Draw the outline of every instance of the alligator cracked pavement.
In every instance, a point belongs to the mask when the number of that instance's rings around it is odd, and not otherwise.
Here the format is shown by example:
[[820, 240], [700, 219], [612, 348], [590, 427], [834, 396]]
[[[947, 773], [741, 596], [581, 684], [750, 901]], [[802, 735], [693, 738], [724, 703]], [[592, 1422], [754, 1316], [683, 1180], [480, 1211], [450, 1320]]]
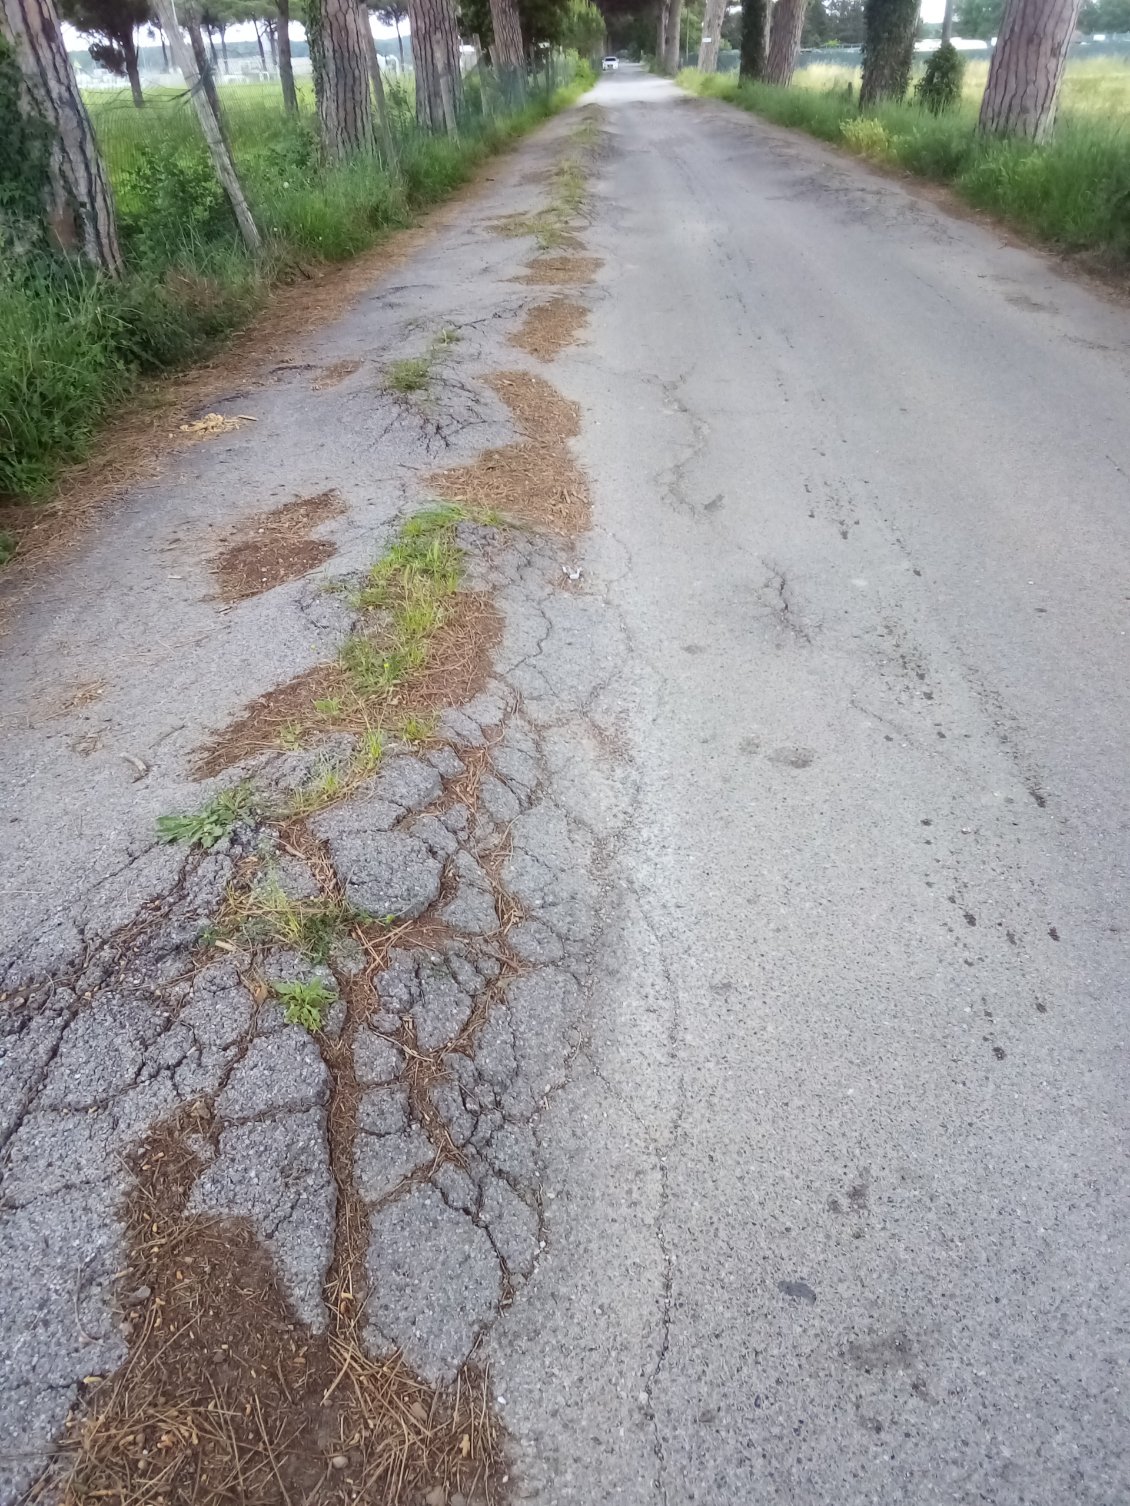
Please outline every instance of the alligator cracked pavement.
[[646, 1503], [1103, 1503], [1130, 1499], [1125, 1033], [1127, 436], [1128, 314], [1054, 267], [832, 152], [626, 68], [516, 151], [405, 263], [215, 407], [256, 418], [170, 454], [12, 601], [4, 654], [3, 1203], [0, 1209], [0, 1500]]

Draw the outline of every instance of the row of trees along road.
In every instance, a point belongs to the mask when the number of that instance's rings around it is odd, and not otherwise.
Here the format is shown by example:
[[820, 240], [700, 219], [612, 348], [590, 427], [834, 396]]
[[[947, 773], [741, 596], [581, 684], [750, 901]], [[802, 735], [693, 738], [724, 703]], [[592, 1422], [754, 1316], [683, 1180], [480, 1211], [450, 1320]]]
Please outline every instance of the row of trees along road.
[[[37, 237], [24, 232], [35, 222], [58, 251], [79, 255], [113, 278], [123, 271], [109, 183], [63, 38], [56, 0], [0, 0], [0, 135], [0, 170], [9, 155], [19, 168], [20, 202], [12, 207], [0, 196], [0, 230], [9, 249], [28, 254]], [[289, 0], [112, 0], [59, 0], [68, 19], [93, 38], [92, 56], [130, 79], [136, 101], [142, 103], [135, 38], [139, 24], [156, 24], [186, 82], [213, 163], [248, 249], [258, 251], [260, 238], [228, 147], [204, 34], [234, 21], [260, 18], [271, 23], [287, 109], [295, 108], [295, 90], [289, 62]], [[321, 144], [327, 160], [338, 161], [363, 153], [383, 152], [393, 171], [397, 162], [376, 49], [364, 0], [300, 0], [311, 55]], [[521, 98], [534, 46], [563, 41], [567, 25], [603, 35], [603, 23], [589, 0], [464, 0], [463, 11], [490, 46], [493, 65]], [[455, 0], [404, 0], [377, 12], [396, 26], [407, 15], [415, 63], [417, 120], [427, 130], [455, 132], [462, 104], [459, 19]]]
[[[980, 112], [979, 127], [987, 133], [1019, 135], [1038, 141], [1046, 137], [1052, 126], [1070, 42], [1080, 18], [1081, 0], [1003, 0], [963, 0], [964, 7], [982, 17], [995, 5], [991, 19], [1000, 23]], [[906, 96], [919, 17], [919, 0], [863, 0], [863, 65], [860, 99], [861, 108]], [[740, 43], [740, 78], [786, 86], [791, 80], [806, 21], [807, 0], [742, 0]], [[656, 56], [670, 72], [678, 67], [681, 0], [659, 0]], [[708, 73], [717, 67], [718, 42], [726, 9], [725, 0], [706, 0], [699, 67]], [[1086, 0], [1090, 11], [1115, 18], [1130, 10], [1130, 0]], [[949, 47], [954, 20], [954, 0], [947, 0], [942, 44]]]

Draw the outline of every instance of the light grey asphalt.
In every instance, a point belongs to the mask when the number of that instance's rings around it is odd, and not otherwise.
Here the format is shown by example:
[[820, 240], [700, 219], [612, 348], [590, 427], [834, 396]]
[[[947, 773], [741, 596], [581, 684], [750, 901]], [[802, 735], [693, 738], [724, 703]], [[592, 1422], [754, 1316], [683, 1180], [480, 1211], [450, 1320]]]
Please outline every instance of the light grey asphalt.
[[582, 451], [595, 485], [596, 523], [586, 567], [631, 647], [604, 700], [634, 758], [636, 794], [608, 846], [608, 924], [591, 1007], [591, 1040], [546, 1124], [550, 1254], [493, 1335], [500, 1393], [520, 1447], [522, 1491], [540, 1501], [789, 1506], [871, 1503], [1118, 1504], [1130, 1500], [1126, 958], [1130, 693], [1130, 314], [998, 233], [950, 216], [839, 154], [625, 70], [597, 87], [606, 133], [590, 247], [606, 258], [589, 344], [558, 361], [554, 380], [586, 406]]
[[[303, 1323], [320, 1329], [337, 1206], [326, 1129], [333, 1057], [245, 985], [310, 969], [280, 948], [202, 955], [196, 943], [249, 850], [271, 863], [271, 831], [243, 831], [202, 860], [154, 844], [155, 816], [201, 803], [192, 752], [256, 693], [336, 651], [350, 615], [322, 586], [368, 565], [400, 516], [429, 501], [428, 471], [516, 437], [483, 376], [521, 364], [578, 400], [595, 519], [582, 543], [461, 528], [472, 584], [493, 591], [506, 625], [486, 692], [442, 719], [443, 748], [390, 754], [371, 783], [315, 821], [342, 885], [406, 913], [442, 901], [451, 943], [395, 953], [364, 1009], [337, 1010], [364, 1097], [352, 1154], [337, 1170], [369, 1208], [367, 1340], [443, 1383], [480, 1344], [510, 1441], [512, 1495], [554, 1506], [1124, 1505], [1130, 1498], [1126, 979], [1130, 573], [1130, 314], [1041, 260], [822, 147], [629, 70], [600, 83], [586, 248], [603, 258], [582, 343], [543, 366], [506, 342], [543, 289], [518, 282], [534, 244], [491, 233], [493, 216], [535, 211], [562, 151], [587, 152], [567, 115], [523, 145], [411, 260], [218, 407], [259, 422], [166, 460], [15, 602], [4, 655], [0, 941], [0, 1501], [9, 1506], [36, 1475], [84, 1374], [112, 1370], [125, 1352], [114, 1314], [125, 1150], [180, 1103], [210, 1102], [214, 1129], [190, 1206], [252, 1218]], [[208, 556], [234, 520], [330, 485], [342, 493], [336, 557], [323, 571], [225, 610], [215, 598]], [[381, 383], [387, 361], [424, 350], [444, 327], [457, 330], [426, 404], [402, 405]], [[422, 1115], [400, 1084], [406, 1039], [435, 1053], [434, 1114]], [[335, 749], [276, 755], [245, 771], [268, 790], [290, 787]], [[474, 811], [440, 793], [484, 742], [492, 746]], [[502, 937], [485, 875], [492, 852], [504, 908], [523, 917]], [[327, 391], [318, 371], [346, 357], [360, 369]], [[312, 894], [315, 875], [279, 862], [281, 878]]]

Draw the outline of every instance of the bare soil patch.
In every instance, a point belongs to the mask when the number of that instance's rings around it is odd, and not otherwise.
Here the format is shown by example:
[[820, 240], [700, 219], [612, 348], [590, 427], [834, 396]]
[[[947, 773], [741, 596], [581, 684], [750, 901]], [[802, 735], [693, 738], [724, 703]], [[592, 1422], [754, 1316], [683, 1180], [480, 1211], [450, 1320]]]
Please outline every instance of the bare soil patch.
[[591, 282], [603, 264], [599, 257], [577, 255], [541, 256], [527, 265], [527, 275], [516, 280], [529, 285], [578, 285]]
[[309, 497], [297, 499], [273, 511], [256, 515], [242, 523], [234, 540], [213, 558], [212, 567], [219, 583], [221, 597], [228, 601], [244, 600], [301, 576], [333, 556], [337, 546], [330, 541], [310, 538], [312, 530], [347, 511], [338, 494], [330, 490]]
[[558, 296], [543, 304], [534, 307], [528, 312], [520, 330], [509, 337], [509, 343], [543, 361], [550, 361], [563, 349], [575, 343], [588, 318], [588, 311], [582, 306], [562, 296]]
[[528, 438], [561, 441], [577, 437], [580, 431], [580, 410], [577, 404], [566, 398], [541, 377], [521, 371], [504, 371], [489, 374], [484, 380], [506, 404]]
[[579, 408], [541, 378], [524, 372], [497, 372], [485, 379], [511, 410], [526, 437], [524, 442], [484, 451], [474, 463], [433, 473], [425, 479], [442, 497], [476, 511], [497, 513], [521, 523], [566, 535], [574, 535], [588, 526], [590, 503], [586, 479], [572, 458], [567, 442], [579, 432]]
[[[206, 779], [265, 752], [280, 750], [286, 738], [296, 744], [337, 732], [360, 734], [378, 730], [391, 716], [425, 719], [442, 709], [472, 699], [489, 679], [491, 653], [501, 636], [501, 618], [490, 598], [480, 593], [468, 592], [454, 596], [448, 617], [432, 638], [425, 663], [394, 691], [381, 695], [359, 694], [341, 663], [316, 665], [251, 701], [240, 716], [203, 746], [193, 770], [194, 778]], [[336, 707], [330, 716], [318, 710], [318, 702]], [[374, 640], [379, 643], [380, 627], [373, 629]]]
[[312, 391], [318, 391], [326, 390], [336, 386], [358, 371], [364, 363], [359, 359], [344, 359], [324, 367], [316, 380], [312, 385]]
[[497, 512], [518, 522], [566, 535], [576, 534], [586, 528], [589, 515], [589, 499], [586, 481], [563, 444], [529, 441], [486, 451], [473, 464], [433, 473], [427, 479], [441, 497], [476, 510]]
[[185, 1214], [186, 1202], [204, 1163], [188, 1137], [213, 1138], [208, 1110], [199, 1107], [152, 1131], [130, 1162], [134, 1183], [123, 1211], [129, 1253], [121, 1286], [128, 1357], [111, 1378], [90, 1377], [83, 1400], [69, 1418], [46, 1492], [69, 1506], [111, 1501], [130, 1506], [248, 1506], [295, 1506], [299, 1501], [341, 1506], [348, 1502], [417, 1503], [442, 1488], [443, 1500], [458, 1492], [469, 1502], [496, 1502], [502, 1440], [489, 1412], [484, 1377], [466, 1371], [456, 1386], [438, 1391], [419, 1380], [397, 1355], [374, 1361], [362, 1351], [354, 1332], [358, 1316], [344, 1291], [336, 1291], [327, 1334], [313, 1334], [295, 1318], [267, 1254], [247, 1220]]

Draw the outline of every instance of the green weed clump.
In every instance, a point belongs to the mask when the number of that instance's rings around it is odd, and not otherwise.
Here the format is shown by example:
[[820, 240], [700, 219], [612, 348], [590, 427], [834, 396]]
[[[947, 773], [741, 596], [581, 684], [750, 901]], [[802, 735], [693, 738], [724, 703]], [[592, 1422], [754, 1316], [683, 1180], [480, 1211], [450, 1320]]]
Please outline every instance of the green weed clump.
[[[1130, 136], [1125, 128], [1130, 109], [1130, 67], [1115, 62], [1099, 72], [1095, 61], [1069, 66], [1058, 124], [1051, 141], [1038, 146], [1022, 140], [987, 137], [977, 131], [977, 109], [986, 71], [969, 66], [960, 101], [936, 112], [917, 103], [885, 104], [860, 114], [849, 70], [821, 69], [822, 88], [803, 81], [818, 69], [801, 70], [793, 87], [782, 88], [685, 70], [678, 80], [693, 93], [727, 101], [781, 125], [790, 126], [924, 178], [948, 184], [969, 203], [997, 215], [1036, 238], [1067, 250], [1096, 252], [1122, 267], [1130, 258]], [[1117, 98], [1120, 114], [1103, 114]]]
[[[467, 116], [457, 138], [423, 136], [415, 130], [410, 99], [395, 86], [389, 92], [399, 137], [400, 171], [394, 173], [378, 154], [335, 167], [320, 161], [309, 98], [297, 120], [284, 114], [277, 85], [246, 85], [222, 91], [225, 121], [235, 158], [267, 245], [258, 259], [244, 252], [227, 202], [217, 186], [183, 90], [149, 90], [144, 111], [134, 110], [127, 93], [94, 96], [87, 102], [114, 190], [128, 275], [117, 283], [45, 251], [20, 259], [0, 253], [0, 499], [33, 500], [47, 491], [62, 465], [85, 454], [99, 426], [143, 376], [168, 371], [197, 358], [220, 337], [245, 323], [262, 304], [274, 280], [300, 262], [343, 260], [362, 251], [467, 180], [480, 162], [575, 97], [592, 79], [583, 67], [568, 88], [537, 94], [511, 113]], [[0, 145], [0, 211], [23, 182], [13, 176], [6, 137]], [[0, 126], [8, 120], [0, 88]], [[35, 155], [20, 146], [21, 161]]]
[[271, 991], [284, 1007], [284, 1017], [289, 1024], [297, 1024], [312, 1033], [321, 1028], [325, 1012], [335, 999], [333, 991], [318, 978], [308, 981], [277, 981], [270, 983]]
[[197, 812], [161, 816], [157, 822], [157, 833], [160, 840], [166, 843], [182, 842], [208, 850], [229, 834], [238, 821], [252, 813], [254, 806], [254, 797], [249, 783], [245, 782], [233, 788], [221, 792]]

